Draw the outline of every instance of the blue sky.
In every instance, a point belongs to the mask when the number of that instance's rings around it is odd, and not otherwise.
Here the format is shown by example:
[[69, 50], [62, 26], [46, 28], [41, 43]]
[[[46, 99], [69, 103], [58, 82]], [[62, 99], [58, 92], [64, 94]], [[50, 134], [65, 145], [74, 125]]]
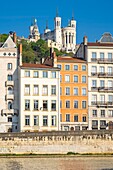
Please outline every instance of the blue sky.
[[77, 43], [81, 43], [84, 35], [87, 35], [89, 41], [95, 41], [100, 38], [103, 33], [106, 32], [110, 32], [113, 36], [113, 0], [33, 0], [35, 1], [21, 0], [17, 1], [13, 0], [7, 0], [5, 1], [1, 1], [0, 4], [1, 8], [0, 9], [0, 33], [9, 33], [9, 31], [15, 31], [19, 36], [23, 36], [27, 37], [29, 34], [29, 25], [30, 27], [32, 17], [38, 18], [37, 19], [40, 32], [42, 33], [44, 29], [46, 24], [46, 20], [48, 20], [48, 24], [50, 29], [54, 29], [54, 18], [56, 14], [56, 10], [58, 7], [59, 14], [62, 18], [62, 25], [63, 27], [67, 25], [68, 21], [72, 16], [72, 12], [74, 12], [74, 16], [77, 22]]

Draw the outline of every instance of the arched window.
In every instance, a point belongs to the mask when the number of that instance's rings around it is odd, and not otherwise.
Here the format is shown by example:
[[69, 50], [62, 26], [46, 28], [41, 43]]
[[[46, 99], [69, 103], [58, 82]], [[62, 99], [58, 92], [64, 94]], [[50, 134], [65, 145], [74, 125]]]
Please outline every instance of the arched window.
[[12, 109], [12, 102], [8, 102], [8, 108], [9, 110]]
[[13, 88], [9, 87], [8, 90], [8, 94], [10, 94], [8, 95], [13, 94]]
[[57, 26], [59, 26], [59, 21], [57, 21]]

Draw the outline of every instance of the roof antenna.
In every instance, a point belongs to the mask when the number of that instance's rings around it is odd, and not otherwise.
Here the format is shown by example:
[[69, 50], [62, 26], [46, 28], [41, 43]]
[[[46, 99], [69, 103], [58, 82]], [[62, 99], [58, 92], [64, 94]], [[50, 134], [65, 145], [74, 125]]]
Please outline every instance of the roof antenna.
[[46, 20], [46, 29], [48, 29], [48, 20]]

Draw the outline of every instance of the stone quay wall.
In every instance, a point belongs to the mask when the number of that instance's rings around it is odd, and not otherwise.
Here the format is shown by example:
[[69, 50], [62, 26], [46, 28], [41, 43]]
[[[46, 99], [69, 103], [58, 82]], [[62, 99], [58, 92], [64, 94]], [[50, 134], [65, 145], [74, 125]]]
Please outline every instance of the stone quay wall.
[[0, 133], [0, 154], [31, 154], [29, 153], [36, 154], [67, 154], [68, 152], [81, 153], [81, 154], [86, 153], [113, 153], [113, 131], [109, 131], [104, 131], [67, 131], [47, 132], [40, 132], [34, 133], [36, 132], [20, 133]]

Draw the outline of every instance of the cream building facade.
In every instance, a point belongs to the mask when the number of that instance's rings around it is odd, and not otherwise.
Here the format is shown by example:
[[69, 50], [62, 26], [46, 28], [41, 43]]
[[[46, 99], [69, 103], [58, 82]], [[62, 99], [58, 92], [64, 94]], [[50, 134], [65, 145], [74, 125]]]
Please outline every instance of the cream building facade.
[[76, 57], [83, 57], [87, 60], [88, 64], [88, 105], [89, 125], [89, 130], [93, 130], [96, 129], [100, 130], [105, 129], [113, 129], [113, 38], [110, 33], [106, 33], [105, 32], [99, 41], [93, 43], [87, 42], [87, 37], [84, 37], [84, 41], [80, 46], [80, 47], [77, 52]]
[[18, 116], [19, 112], [18, 103], [18, 71], [17, 67], [18, 63], [18, 52], [16, 44], [15, 44], [10, 36], [9, 36], [5, 42], [5, 43], [2, 44], [0, 48], [0, 87], [0, 109], [0, 132], [9, 132], [9, 131], [13, 132], [17, 132], [18, 130]]
[[19, 89], [20, 95], [19, 99], [20, 117], [20, 127], [19, 131], [21, 132], [32, 131], [49, 131], [60, 130], [60, 93], [59, 95], [60, 91], [59, 89], [60, 85], [60, 69], [48, 66], [46, 66], [42, 64], [33, 64], [23, 63], [19, 68], [19, 78], [20, 82]]

